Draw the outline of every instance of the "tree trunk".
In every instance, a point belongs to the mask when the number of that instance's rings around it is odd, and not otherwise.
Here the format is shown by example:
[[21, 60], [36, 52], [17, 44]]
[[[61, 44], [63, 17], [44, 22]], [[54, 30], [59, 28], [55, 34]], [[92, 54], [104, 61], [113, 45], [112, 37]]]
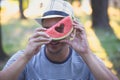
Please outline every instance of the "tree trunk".
[[19, 0], [19, 7], [20, 15], [21, 19], [26, 19], [26, 18], [23, 13], [23, 0]]
[[8, 57], [4, 51], [2, 45], [2, 30], [0, 26], [0, 61], [3, 60]]
[[107, 29], [108, 31], [110, 29], [109, 20], [107, 11], [108, 7], [108, 0], [91, 0], [92, 8], [92, 12], [93, 10], [92, 15], [92, 27], [95, 28]]

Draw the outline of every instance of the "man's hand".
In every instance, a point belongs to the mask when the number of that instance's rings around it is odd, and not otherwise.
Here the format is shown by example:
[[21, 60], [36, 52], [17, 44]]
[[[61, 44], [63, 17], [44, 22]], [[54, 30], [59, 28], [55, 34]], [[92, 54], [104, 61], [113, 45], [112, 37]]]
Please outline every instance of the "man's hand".
[[72, 49], [73, 47], [75, 51], [80, 54], [83, 59], [86, 63], [93, 74], [96, 80], [118, 80], [118, 78], [100, 62], [96, 56], [91, 53], [93, 52], [91, 52], [89, 47], [88, 44], [86, 34], [84, 29], [82, 25], [81, 25], [76, 21], [75, 20], [73, 24], [74, 28], [75, 30], [76, 28], [76, 35], [74, 39], [72, 40], [66, 40], [68, 39], [62, 41], [65, 42], [69, 44], [71, 47], [72, 45]]
[[[78, 23], [80, 22], [74, 21], [73, 22], [73, 26], [75, 31], [76, 29], [76, 33], [75, 36], [73, 40], [68, 40], [70, 39], [66, 40], [68, 39], [62, 41], [65, 42], [69, 44], [71, 46], [73, 46], [71, 47], [75, 49], [74, 50], [80, 54], [84, 54], [89, 52], [89, 48], [87, 40], [86, 35], [84, 28], [81, 24]], [[75, 34], [70, 34], [73, 35]]]
[[25, 50], [26, 55], [25, 53], [25, 55], [29, 58], [28, 59], [32, 57], [34, 54], [38, 53], [38, 52], [40, 49], [41, 45], [49, 43], [52, 39], [43, 31], [47, 30], [44, 28], [37, 28], [34, 32], [34, 33], [29, 39], [28, 45], [27, 46]]

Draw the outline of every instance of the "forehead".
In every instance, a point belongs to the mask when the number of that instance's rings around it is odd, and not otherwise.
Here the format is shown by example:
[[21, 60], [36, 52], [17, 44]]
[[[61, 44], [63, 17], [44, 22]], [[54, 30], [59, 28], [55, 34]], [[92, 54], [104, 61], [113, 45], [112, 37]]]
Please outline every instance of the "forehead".
[[43, 27], [49, 27], [55, 24], [62, 19], [64, 18], [57, 17], [55, 18], [53, 18], [43, 19], [42, 23]]

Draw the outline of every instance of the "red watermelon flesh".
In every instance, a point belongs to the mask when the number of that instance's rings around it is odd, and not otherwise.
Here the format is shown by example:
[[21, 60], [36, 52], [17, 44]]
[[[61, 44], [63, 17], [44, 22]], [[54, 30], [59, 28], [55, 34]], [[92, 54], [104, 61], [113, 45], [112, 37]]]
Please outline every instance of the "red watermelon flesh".
[[52, 37], [53, 40], [60, 40], [66, 38], [68, 36], [69, 36], [73, 29], [72, 22], [72, 20], [70, 16], [68, 16], [64, 18], [54, 25], [48, 29], [47, 28], [46, 33], [51, 37]]

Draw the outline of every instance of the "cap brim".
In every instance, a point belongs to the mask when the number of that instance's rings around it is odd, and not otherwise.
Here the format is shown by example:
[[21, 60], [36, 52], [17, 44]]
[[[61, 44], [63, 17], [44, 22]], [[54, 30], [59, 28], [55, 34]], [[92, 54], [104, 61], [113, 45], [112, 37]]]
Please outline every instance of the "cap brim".
[[46, 16], [34, 19], [40, 24], [42, 24], [42, 20], [44, 19], [53, 18], [61, 17], [65, 17], [66, 16], [56, 15], [48, 15], [50, 16]]

